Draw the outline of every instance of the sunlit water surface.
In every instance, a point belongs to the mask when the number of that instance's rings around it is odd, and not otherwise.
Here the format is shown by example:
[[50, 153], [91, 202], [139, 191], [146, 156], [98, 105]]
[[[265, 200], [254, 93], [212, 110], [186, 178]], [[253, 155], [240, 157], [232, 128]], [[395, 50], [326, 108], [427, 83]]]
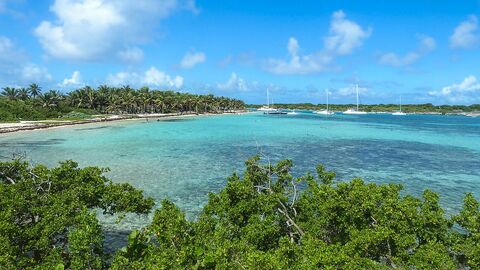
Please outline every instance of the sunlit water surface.
[[[226, 179], [233, 171], [242, 172], [246, 159], [260, 152], [274, 161], [287, 158], [294, 161], [294, 175], [315, 171], [315, 165], [320, 163], [337, 172], [339, 180], [348, 180], [357, 176], [376, 183], [402, 183], [406, 193], [420, 195], [424, 189], [428, 188], [440, 193], [443, 206], [450, 212], [458, 211], [465, 192], [473, 192], [476, 197], [480, 197], [480, 119], [459, 116], [421, 115], [395, 116], [378, 114], [321, 116], [310, 113], [302, 113], [295, 115], [265, 115], [257, 113], [250, 114], [188, 117], [181, 119], [154, 121], [141, 120], [82, 125], [55, 129], [15, 133], [0, 136], [0, 157], [9, 157], [14, 153], [25, 153], [29, 161], [55, 166], [59, 161], [70, 159], [77, 161], [82, 166], [92, 165], [112, 168], [108, 175], [114, 181], [131, 183], [159, 202], [164, 198], [169, 198], [186, 211], [190, 218], [194, 217], [206, 202], [208, 192], [216, 192], [225, 185]], [[129, 216], [119, 224], [114, 224], [115, 218], [102, 217], [103, 222], [110, 231], [129, 230], [147, 223], [149, 217]]]

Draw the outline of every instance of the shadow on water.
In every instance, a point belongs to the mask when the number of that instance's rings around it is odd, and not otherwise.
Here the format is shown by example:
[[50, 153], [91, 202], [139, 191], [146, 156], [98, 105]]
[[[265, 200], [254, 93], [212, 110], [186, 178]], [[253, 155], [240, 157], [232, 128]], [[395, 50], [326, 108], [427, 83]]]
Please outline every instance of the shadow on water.
[[10, 141], [0, 143], [0, 147], [36, 147], [47, 146], [58, 145], [68, 140], [64, 139], [58, 139], [54, 138], [54, 139], [45, 140], [29, 141], [16, 141], [8, 142]]
[[104, 252], [108, 254], [112, 254], [112, 255], [118, 250], [124, 247], [128, 244], [128, 236], [131, 232], [130, 230], [112, 229], [107, 229], [103, 228], [104, 240]]
[[160, 119], [156, 119], [155, 121], [160, 122], [188, 122], [193, 120], [194, 119], [178, 118], [162, 119], [158, 118]]
[[82, 131], [97, 130], [109, 128], [109, 126], [99, 126], [95, 127], [91, 127], [83, 128], [78, 128], [74, 130], [76, 131]]

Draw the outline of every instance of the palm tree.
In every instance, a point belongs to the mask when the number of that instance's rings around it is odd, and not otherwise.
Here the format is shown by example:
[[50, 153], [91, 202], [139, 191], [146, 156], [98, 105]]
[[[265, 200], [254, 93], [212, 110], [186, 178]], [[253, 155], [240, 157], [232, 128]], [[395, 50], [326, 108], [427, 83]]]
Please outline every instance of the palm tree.
[[22, 88], [18, 89], [18, 97], [22, 100], [27, 100], [29, 97], [29, 91], [25, 88]]
[[57, 107], [60, 101], [63, 97], [59, 92], [54, 90], [51, 90], [46, 93], [40, 96], [40, 99], [42, 103], [42, 107], [49, 108]]
[[16, 88], [10, 87], [4, 87], [2, 92], [1, 94], [6, 97], [12, 100], [14, 100], [18, 98], [18, 90]]
[[33, 98], [37, 98], [36, 97], [41, 95], [41, 87], [34, 83], [33, 83], [29, 85], [28, 90], [30, 94]]

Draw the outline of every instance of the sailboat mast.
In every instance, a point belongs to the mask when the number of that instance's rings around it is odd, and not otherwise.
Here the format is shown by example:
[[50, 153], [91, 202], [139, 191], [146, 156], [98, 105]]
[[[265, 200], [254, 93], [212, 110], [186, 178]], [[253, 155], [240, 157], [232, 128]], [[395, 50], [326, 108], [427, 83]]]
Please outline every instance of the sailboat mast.
[[267, 88], [267, 105], [266, 103], [267, 107], [268, 109], [269, 107], [269, 102], [270, 104], [269, 97], [269, 88]]
[[359, 95], [358, 84], [356, 84], [356, 94], [357, 102], [357, 106], [356, 110], [359, 111]]
[[327, 113], [329, 109], [329, 101], [328, 97], [329, 99], [328, 94], [328, 89], [326, 90], [327, 104]]
[[402, 99], [400, 95], [400, 112], [402, 112]]

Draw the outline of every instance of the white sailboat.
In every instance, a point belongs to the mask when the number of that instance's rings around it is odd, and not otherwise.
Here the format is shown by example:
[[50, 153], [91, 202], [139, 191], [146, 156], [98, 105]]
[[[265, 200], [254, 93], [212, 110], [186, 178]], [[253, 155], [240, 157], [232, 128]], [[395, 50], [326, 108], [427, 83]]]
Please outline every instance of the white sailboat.
[[263, 111], [265, 115], [266, 114], [287, 114], [287, 113], [281, 110], [273, 108], [273, 97], [271, 102], [272, 106], [272, 109], [270, 106], [270, 101], [269, 90], [267, 87], [267, 105], [265, 106], [260, 107], [262, 108], [257, 109], [257, 111]]
[[400, 107], [399, 111], [392, 113], [392, 115], [398, 116], [402, 116], [407, 114], [403, 112], [402, 111], [402, 105], [401, 96], [400, 98]]
[[358, 84], [356, 84], [356, 110], [354, 109], [348, 109], [348, 110], [343, 112], [343, 114], [360, 115], [367, 114], [367, 112], [359, 111], [359, 95]]
[[316, 114], [327, 115], [332, 115], [335, 113], [330, 111], [329, 110], [329, 98], [328, 100], [329, 95], [328, 88], [326, 91], [326, 102], [327, 106], [326, 110], [315, 111]]
[[276, 111], [276, 109], [272, 108], [270, 108], [270, 103], [269, 90], [267, 87], [267, 104], [258, 109], [257, 110], [257, 111], [261, 111], [268, 112]]

